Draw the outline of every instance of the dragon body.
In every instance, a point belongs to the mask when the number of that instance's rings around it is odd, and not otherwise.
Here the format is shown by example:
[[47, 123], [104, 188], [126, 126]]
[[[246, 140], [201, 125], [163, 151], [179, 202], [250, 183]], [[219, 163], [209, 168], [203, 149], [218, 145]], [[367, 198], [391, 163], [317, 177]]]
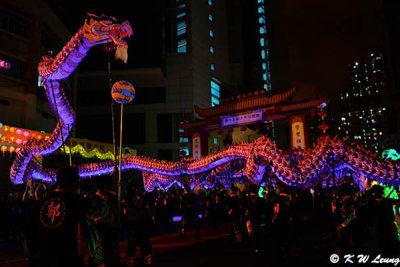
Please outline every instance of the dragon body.
[[[397, 161], [381, 159], [360, 147], [343, 140], [322, 137], [312, 150], [297, 149], [288, 151], [283, 151], [277, 148], [275, 144], [266, 138], [261, 138], [251, 143], [236, 144], [197, 160], [185, 158], [178, 162], [167, 162], [140, 156], [129, 156], [122, 159], [122, 171], [136, 169], [142, 171], [146, 191], [152, 191], [156, 185], [165, 189], [175, 183], [184, 183], [189, 181], [192, 186], [197, 185], [212, 186], [218, 182], [228, 186], [234, 182], [242, 182], [248, 180], [258, 183], [274, 177], [291, 186], [306, 187], [322, 182], [329, 185], [336, 182], [329, 179], [334, 172], [338, 178], [344, 170], [348, 170], [355, 174], [355, 178], [360, 182], [364, 182], [367, 178], [391, 185], [399, 185], [400, 169]], [[111, 20], [104, 17], [92, 17], [71, 39], [58, 55], [54, 58], [45, 57], [39, 64], [39, 73], [43, 80], [47, 98], [54, 113], [58, 115], [59, 121], [55, 129], [49, 139], [43, 140], [30, 139], [21, 147], [12, 165], [10, 178], [15, 185], [25, 182], [29, 179], [42, 179], [48, 182], [56, 182], [56, 171], [51, 169], [44, 169], [32, 159], [34, 155], [47, 155], [60, 148], [72, 129], [75, 119], [75, 113], [68, 101], [60, 85], [60, 81], [67, 78], [75, 69], [91, 47], [95, 45], [113, 42], [117, 47], [116, 55], [126, 62], [127, 44], [122, 40], [132, 34], [132, 30], [128, 23], [116, 24]], [[111, 173], [114, 168], [114, 161], [110, 160], [102, 162], [78, 165], [79, 173], [82, 178], [92, 177]]]

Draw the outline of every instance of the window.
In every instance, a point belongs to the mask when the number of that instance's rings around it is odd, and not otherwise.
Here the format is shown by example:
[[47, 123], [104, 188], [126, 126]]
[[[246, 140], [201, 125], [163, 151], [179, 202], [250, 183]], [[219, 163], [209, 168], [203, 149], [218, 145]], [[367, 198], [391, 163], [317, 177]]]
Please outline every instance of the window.
[[208, 5], [212, 6], [212, 0], [208, 0]]
[[213, 32], [214, 31], [210, 30], [209, 35], [211, 37], [213, 37]]
[[163, 143], [167, 143], [172, 142], [173, 132], [173, 125], [172, 114], [158, 114], [157, 117], [157, 138], [158, 142]]
[[38, 87], [43, 87], [43, 83], [42, 79], [40, 75], [38, 75]]
[[135, 88], [136, 93], [135, 96], [134, 103], [137, 104], [155, 104], [166, 103], [166, 88], [164, 87], [145, 87], [141, 88]]
[[186, 46], [187, 44], [186, 39], [180, 39], [182, 40], [178, 40], [177, 45], [177, 52], [180, 53], [186, 53], [187, 51]]
[[186, 12], [182, 12], [180, 13], [175, 17], [178, 19], [184, 17], [186, 14]]
[[265, 26], [261, 26], [259, 30], [260, 34], [265, 34], [266, 32], [266, 27]]
[[209, 14], [209, 21], [212, 21], [213, 19], [211, 14]]
[[9, 57], [1, 55], [0, 56], [0, 67], [0, 73], [15, 78], [23, 80], [25, 79], [26, 63], [16, 59]]
[[186, 11], [182, 10], [179, 10], [179, 8], [183, 8], [187, 7], [183, 0], [176, 0], [179, 13], [175, 16], [178, 20], [176, 26], [176, 36], [178, 37], [177, 42], [177, 52], [180, 53], [186, 53], [187, 51], [187, 42], [185, 34], [187, 33], [187, 27], [185, 19], [186, 15]]
[[262, 59], [265, 59], [265, 50], [261, 50], [261, 55]]
[[188, 143], [189, 141], [187, 137], [180, 137], [179, 140], [180, 143]]
[[214, 53], [214, 49], [211, 45], [210, 48], [210, 53]]
[[184, 155], [181, 156], [188, 156], [189, 154], [189, 148], [182, 148], [178, 151], [183, 152], [184, 152]]
[[[126, 113], [128, 114], [124, 114], [124, 124], [123, 143], [128, 145], [131, 144], [141, 144], [146, 143], [146, 118], [145, 113]], [[108, 116], [108, 120], [105, 120], [101, 123], [105, 124], [103, 123], [110, 121], [110, 119]], [[107, 139], [110, 140], [112, 139]]]
[[220, 92], [220, 85], [213, 79], [210, 84], [211, 88], [211, 106], [213, 107], [219, 104]]
[[264, 47], [265, 45], [265, 39], [264, 38], [260, 38], [260, 43], [261, 47]]
[[9, 32], [19, 35], [23, 37], [27, 37], [28, 35], [29, 23], [28, 21], [23, 19], [7, 13], [3, 11], [0, 11], [0, 28]]
[[177, 23], [177, 34], [178, 36], [186, 33], [186, 23], [185, 21], [181, 21]]
[[215, 71], [215, 65], [213, 64], [210, 65], [210, 70], [213, 71]]
[[266, 63], [264, 61], [262, 64], [262, 68], [265, 72], [266, 68]]

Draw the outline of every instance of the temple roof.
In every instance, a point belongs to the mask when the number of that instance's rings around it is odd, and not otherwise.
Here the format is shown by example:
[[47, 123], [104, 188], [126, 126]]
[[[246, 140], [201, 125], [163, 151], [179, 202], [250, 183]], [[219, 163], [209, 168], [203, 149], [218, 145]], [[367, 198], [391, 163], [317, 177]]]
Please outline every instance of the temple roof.
[[292, 97], [296, 92], [298, 88], [294, 87], [289, 90], [285, 92], [271, 96], [266, 96], [265, 90], [252, 92], [250, 93], [236, 95], [236, 96], [229, 98], [222, 99], [221, 104], [215, 107], [211, 108], [201, 108], [197, 106], [194, 106], [195, 111], [199, 116], [207, 118], [208, 117], [241, 112], [252, 109], [262, 108], [280, 103], [285, 101]]

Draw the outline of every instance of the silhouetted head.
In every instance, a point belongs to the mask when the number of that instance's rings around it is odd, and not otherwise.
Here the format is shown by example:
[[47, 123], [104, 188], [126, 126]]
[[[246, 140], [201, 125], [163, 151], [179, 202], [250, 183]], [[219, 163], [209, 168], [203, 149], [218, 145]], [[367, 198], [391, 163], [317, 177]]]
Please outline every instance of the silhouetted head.
[[190, 192], [191, 191], [191, 187], [189, 185], [185, 185], [184, 189], [186, 192]]
[[249, 191], [252, 193], [256, 194], [258, 191], [258, 185], [256, 184], [250, 184], [249, 187]]
[[371, 193], [373, 197], [378, 199], [383, 197], [384, 189], [382, 186], [378, 185], [374, 185], [371, 189]]

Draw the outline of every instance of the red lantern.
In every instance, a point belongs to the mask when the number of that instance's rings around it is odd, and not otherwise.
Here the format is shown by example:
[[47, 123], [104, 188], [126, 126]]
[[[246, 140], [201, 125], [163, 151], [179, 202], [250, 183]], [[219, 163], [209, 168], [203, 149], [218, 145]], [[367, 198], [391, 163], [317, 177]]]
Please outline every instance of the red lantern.
[[318, 111], [318, 115], [322, 118], [323, 121], [327, 115], [327, 112], [323, 110], [322, 109], [319, 113]]
[[320, 125], [319, 126], [318, 128], [323, 131], [323, 134], [325, 134], [327, 129], [329, 129], [329, 125], [325, 123], [324, 123]]

